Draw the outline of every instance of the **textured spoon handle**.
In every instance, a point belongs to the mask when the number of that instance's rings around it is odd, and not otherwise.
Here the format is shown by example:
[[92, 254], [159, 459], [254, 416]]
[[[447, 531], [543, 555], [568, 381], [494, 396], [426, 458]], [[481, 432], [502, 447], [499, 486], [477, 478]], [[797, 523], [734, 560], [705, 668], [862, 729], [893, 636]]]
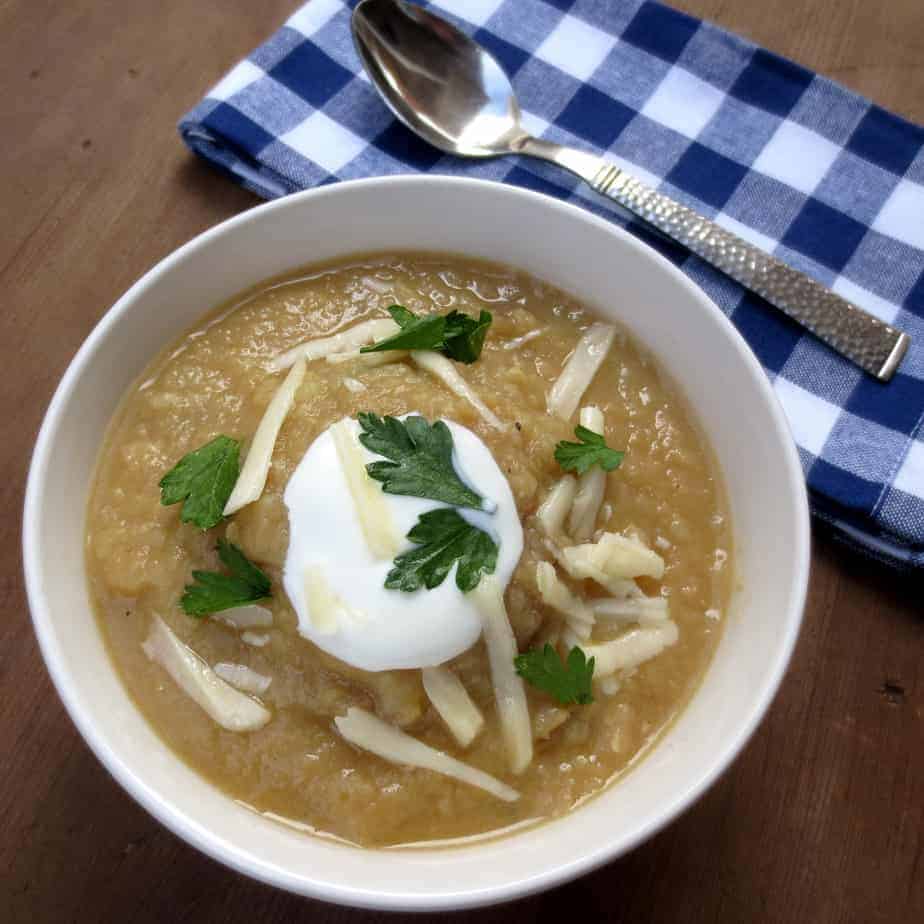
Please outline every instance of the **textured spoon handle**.
[[803, 325], [838, 352], [881, 380], [889, 381], [911, 342], [909, 337], [842, 298], [807, 275], [794, 269], [711, 221], [647, 186], [614, 165], [604, 164], [590, 183], [593, 187], [757, 294]]
[[805, 274], [787, 265], [710, 220], [647, 186], [625, 171], [584, 152], [529, 137], [520, 148], [522, 153], [551, 161], [577, 174], [596, 190], [757, 294], [798, 322], [839, 353], [882, 381], [890, 380], [907, 350], [910, 340], [908, 335], [881, 321], [836, 294]]

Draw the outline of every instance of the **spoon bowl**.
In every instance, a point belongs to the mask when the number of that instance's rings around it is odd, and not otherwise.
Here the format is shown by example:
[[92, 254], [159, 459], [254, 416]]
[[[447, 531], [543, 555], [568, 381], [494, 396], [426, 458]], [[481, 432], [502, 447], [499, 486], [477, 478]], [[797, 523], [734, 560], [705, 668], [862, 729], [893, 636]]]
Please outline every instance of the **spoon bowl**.
[[510, 153], [527, 137], [520, 125], [520, 112], [512, 85], [496, 60], [455, 26], [419, 7], [396, 0], [362, 0], [352, 15], [352, 30], [359, 58], [388, 106], [398, 119], [432, 145], [445, 152], [470, 157], [492, 157]]

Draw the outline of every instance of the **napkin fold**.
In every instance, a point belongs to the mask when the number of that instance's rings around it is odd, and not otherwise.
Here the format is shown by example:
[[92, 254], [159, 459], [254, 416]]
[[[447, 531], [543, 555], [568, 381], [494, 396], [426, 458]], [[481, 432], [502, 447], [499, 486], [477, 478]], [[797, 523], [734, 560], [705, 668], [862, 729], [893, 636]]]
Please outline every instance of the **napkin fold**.
[[650, 0], [443, 0], [426, 4], [486, 45], [512, 77], [529, 130], [549, 140], [600, 152], [642, 179], [808, 274], [913, 337], [910, 349], [893, 381], [884, 386], [843, 360], [774, 309], [700, 260], [619, 216], [613, 208], [566, 172], [521, 157], [471, 162], [442, 154], [419, 140], [394, 119], [364, 75], [350, 38], [351, 1], [309, 0], [277, 33], [234, 67], [178, 125], [188, 147], [261, 197], [270, 198], [337, 180], [410, 172], [464, 175], [516, 184], [582, 205], [643, 237], [705, 290], [736, 325], [759, 357], [787, 414], [800, 455], [815, 513], [853, 543], [885, 561], [911, 568], [924, 562], [924, 130], [824, 78], [727, 32]]

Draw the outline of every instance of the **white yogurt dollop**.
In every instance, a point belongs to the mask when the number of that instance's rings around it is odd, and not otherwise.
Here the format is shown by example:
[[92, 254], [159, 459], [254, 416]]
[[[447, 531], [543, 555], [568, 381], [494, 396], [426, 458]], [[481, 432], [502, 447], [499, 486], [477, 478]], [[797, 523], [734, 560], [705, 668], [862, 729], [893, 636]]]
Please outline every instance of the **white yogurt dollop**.
[[[431, 667], [450, 660], [471, 647], [481, 635], [481, 620], [470, 594], [463, 594], [455, 584], [455, 565], [439, 587], [410, 593], [385, 589], [384, 582], [393, 560], [376, 560], [368, 547], [331, 433], [328, 429], [312, 443], [289, 481], [284, 496], [289, 516], [290, 537], [283, 578], [286, 592], [297, 614], [300, 634], [331, 655], [355, 667], [369, 671]], [[496, 508], [490, 513], [458, 508], [460, 515], [492, 536], [499, 546], [496, 576], [503, 588], [508, 584], [523, 549], [523, 534], [510, 486], [486, 445], [471, 430], [446, 420], [454, 441], [453, 463], [461, 478]], [[312, 614], [304, 584], [307, 571], [324, 578], [330, 595], [344, 604], [333, 630]], [[382, 493], [400, 536], [405, 537], [423, 512], [447, 505], [430, 500]], [[365, 463], [382, 459], [360, 446]], [[356, 435], [361, 431], [357, 420], [347, 422]], [[405, 538], [399, 554], [415, 546]]]

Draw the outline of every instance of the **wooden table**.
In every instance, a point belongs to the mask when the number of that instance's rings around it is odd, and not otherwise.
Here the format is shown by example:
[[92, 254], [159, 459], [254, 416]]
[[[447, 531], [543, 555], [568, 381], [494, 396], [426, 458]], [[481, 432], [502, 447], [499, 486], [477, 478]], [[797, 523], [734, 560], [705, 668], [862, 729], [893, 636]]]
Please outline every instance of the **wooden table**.
[[[256, 203], [254, 198], [193, 160], [179, 142], [174, 121], [227, 69], [282, 22], [297, 1], [139, 0], [5, 0], [0, 6], [0, 164], [0, 368], [2, 533], [0, 579], [0, 922], [194, 922], [370, 921], [384, 918], [305, 901], [248, 881], [199, 854], [161, 827], [115, 785], [75, 732], [49, 682], [34, 641], [21, 580], [19, 524], [23, 485], [34, 437], [53, 388], [80, 342], [116, 297], [157, 260], [200, 231]], [[924, 627], [921, 579], [899, 579], [816, 534], [813, 577], [805, 624], [790, 672], [766, 721], [737, 763], [694, 809], [646, 845], [607, 868], [545, 896], [465, 916], [480, 921], [563, 919], [690, 922], [924, 922]], [[843, 82], [912, 119], [924, 123], [924, 3], [920, 0], [784, 0], [683, 0], [680, 4]]]

